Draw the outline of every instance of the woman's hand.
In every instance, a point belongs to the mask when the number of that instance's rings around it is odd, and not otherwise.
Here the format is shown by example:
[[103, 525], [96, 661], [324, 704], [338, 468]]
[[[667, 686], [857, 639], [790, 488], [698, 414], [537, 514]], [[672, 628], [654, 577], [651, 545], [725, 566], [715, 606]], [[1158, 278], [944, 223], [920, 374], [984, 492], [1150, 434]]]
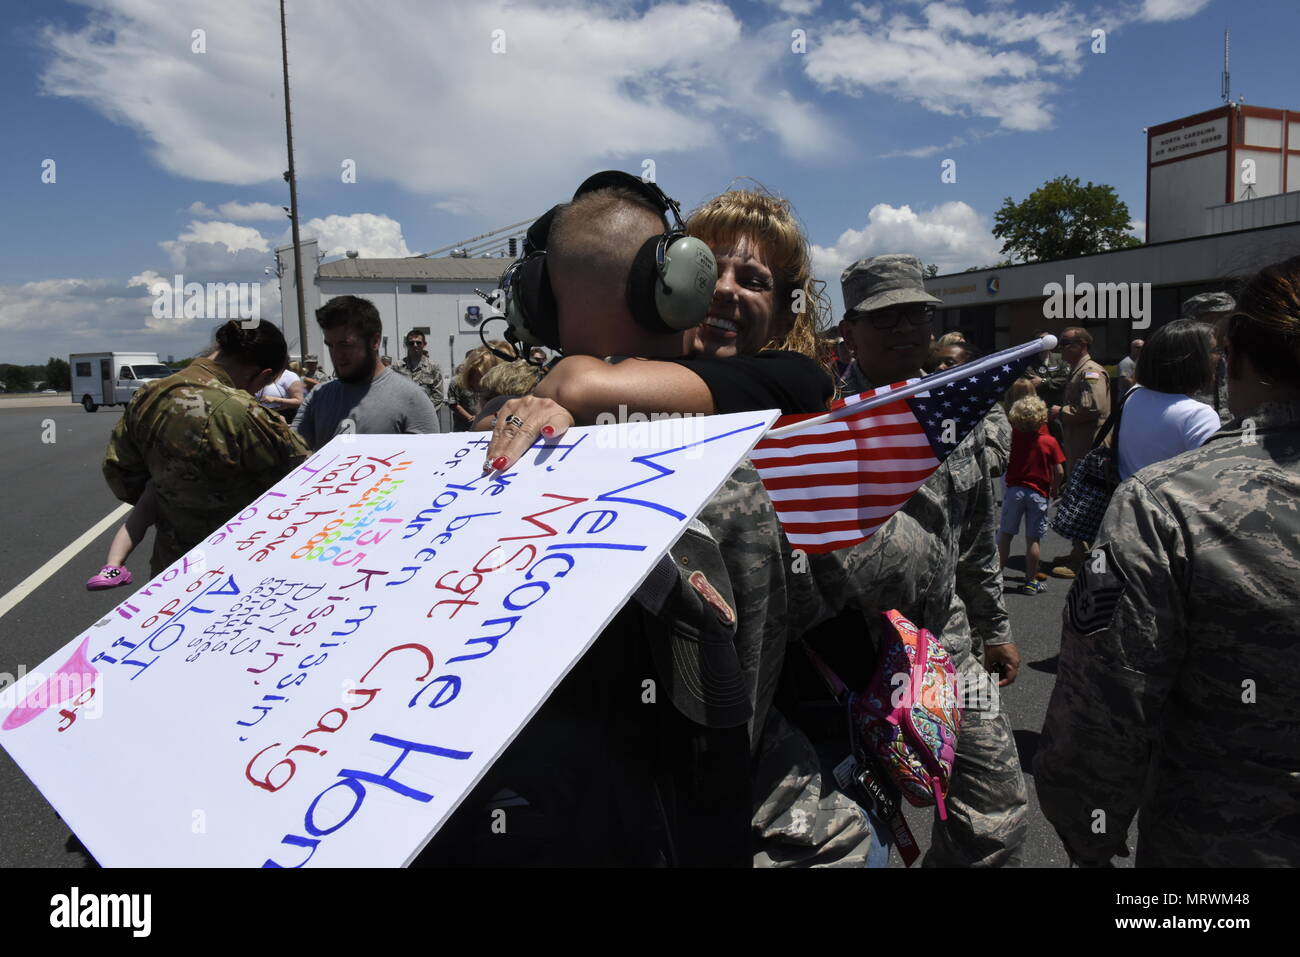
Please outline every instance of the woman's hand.
[[552, 399], [529, 396], [509, 400], [497, 411], [493, 438], [488, 448], [484, 470], [503, 471], [516, 462], [540, 437], [548, 441], [557, 439], [576, 423], [574, 418], [567, 410]]

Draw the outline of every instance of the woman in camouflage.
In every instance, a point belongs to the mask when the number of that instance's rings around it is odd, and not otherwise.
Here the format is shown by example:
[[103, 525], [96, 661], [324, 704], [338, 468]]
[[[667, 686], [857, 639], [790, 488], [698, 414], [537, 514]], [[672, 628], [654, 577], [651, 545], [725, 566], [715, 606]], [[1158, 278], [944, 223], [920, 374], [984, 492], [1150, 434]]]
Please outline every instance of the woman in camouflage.
[[111, 436], [103, 466], [106, 481], [117, 498], [135, 505], [151, 489], [156, 511], [156, 537], [150, 572], [157, 576], [311, 455], [303, 440], [284, 421], [259, 405], [253, 395], [280, 375], [288, 365], [288, 352], [281, 330], [265, 320], [250, 329], [233, 319], [217, 330], [215, 354], [194, 361], [178, 374], [150, 384], [135, 394]]

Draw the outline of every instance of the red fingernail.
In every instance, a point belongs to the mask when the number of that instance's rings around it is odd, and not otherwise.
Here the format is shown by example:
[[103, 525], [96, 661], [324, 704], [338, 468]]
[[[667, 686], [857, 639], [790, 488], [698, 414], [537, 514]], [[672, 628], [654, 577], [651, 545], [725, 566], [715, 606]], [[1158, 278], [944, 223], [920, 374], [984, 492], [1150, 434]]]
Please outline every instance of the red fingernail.
[[494, 470], [501, 471], [505, 469], [508, 463], [508, 459], [504, 456], [500, 456], [492, 461], [491, 465]]
[[547, 425], [542, 428], [541, 433], [544, 437], [549, 438], [553, 437], [555, 433], [554, 427]]

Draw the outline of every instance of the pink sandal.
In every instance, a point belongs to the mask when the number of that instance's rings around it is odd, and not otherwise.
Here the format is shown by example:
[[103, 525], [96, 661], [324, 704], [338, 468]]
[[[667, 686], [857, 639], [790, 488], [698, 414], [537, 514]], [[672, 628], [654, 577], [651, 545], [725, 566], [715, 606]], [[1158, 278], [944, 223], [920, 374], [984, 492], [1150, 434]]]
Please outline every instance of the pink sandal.
[[132, 582], [132, 574], [125, 566], [111, 565], [105, 565], [98, 573], [87, 581], [86, 586], [88, 590], [101, 590], [129, 584]]

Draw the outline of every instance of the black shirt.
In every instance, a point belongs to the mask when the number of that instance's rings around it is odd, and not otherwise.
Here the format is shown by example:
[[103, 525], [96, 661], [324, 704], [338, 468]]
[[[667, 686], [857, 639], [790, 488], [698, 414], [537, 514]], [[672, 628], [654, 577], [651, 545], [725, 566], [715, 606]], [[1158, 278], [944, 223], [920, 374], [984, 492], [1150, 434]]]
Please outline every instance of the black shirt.
[[686, 357], [669, 360], [690, 369], [704, 381], [712, 395], [716, 413], [722, 414], [778, 408], [784, 414], [795, 414], [824, 412], [833, 393], [833, 382], [824, 368], [814, 360], [800, 353], [781, 350], [766, 350], [751, 356], [717, 357]]

